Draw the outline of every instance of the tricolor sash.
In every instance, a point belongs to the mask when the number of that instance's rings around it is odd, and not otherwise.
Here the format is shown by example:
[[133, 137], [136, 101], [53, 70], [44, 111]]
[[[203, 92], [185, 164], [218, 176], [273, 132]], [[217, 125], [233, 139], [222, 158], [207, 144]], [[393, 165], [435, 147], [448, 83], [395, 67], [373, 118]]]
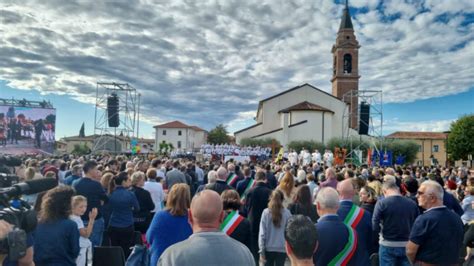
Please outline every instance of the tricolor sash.
[[344, 221], [345, 224], [351, 226], [355, 230], [358, 224], [361, 220], [364, 214], [364, 209], [361, 208], [353, 204], [352, 207], [349, 212]]
[[251, 188], [253, 188], [254, 187], [256, 183], [254, 179], [252, 178], [250, 178], [250, 180], [247, 186], [241, 196], [241, 201], [244, 202], [245, 202], [246, 197]]
[[228, 183], [226, 184], [233, 186], [236, 181], [238, 180], [238, 176], [234, 173], [230, 173], [228, 177], [226, 182]]
[[220, 228], [221, 231], [226, 233], [227, 235], [231, 235], [233, 232], [244, 219], [241, 215], [239, 215], [238, 211], [231, 211], [233, 212], [229, 213], [221, 225]]
[[357, 236], [353, 228], [352, 228], [346, 224], [346, 228], [348, 229], [349, 235], [348, 241], [341, 252], [335, 257], [330, 261], [328, 265], [333, 266], [343, 266], [347, 265], [349, 261], [350, 261], [354, 254], [357, 246]]

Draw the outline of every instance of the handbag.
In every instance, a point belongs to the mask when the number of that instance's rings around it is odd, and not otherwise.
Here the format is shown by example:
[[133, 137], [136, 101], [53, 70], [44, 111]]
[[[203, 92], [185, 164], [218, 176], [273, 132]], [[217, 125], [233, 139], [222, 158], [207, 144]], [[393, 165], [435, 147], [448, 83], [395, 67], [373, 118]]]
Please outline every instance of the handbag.
[[149, 266], [150, 257], [150, 253], [148, 249], [145, 245], [138, 245], [138, 244], [133, 247], [133, 249], [131, 253], [127, 259], [125, 266]]

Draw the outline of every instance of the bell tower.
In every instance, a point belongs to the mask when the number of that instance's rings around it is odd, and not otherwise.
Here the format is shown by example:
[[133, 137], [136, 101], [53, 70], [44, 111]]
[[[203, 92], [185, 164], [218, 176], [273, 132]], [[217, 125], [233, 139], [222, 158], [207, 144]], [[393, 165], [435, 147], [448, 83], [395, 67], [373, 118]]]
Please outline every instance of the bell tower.
[[357, 95], [350, 97], [346, 96], [344, 100], [343, 98], [345, 94], [353, 90], [358, 90], [359, 78], [360, 78], [358, 68], [358, 51], [360, 46], [355, 36], [348, 5], [348, 0], [346, 2], [337, 36], [336, 41], [332, 48], [333, 60], [333, 73], [331, 81], [332, 83], [332, 94], [342, 100], [349, 104], [350, 111], [351, 115], [349, 119], [349, 124], [351, 128], [356, 129], [358, 128], [358, 99]]

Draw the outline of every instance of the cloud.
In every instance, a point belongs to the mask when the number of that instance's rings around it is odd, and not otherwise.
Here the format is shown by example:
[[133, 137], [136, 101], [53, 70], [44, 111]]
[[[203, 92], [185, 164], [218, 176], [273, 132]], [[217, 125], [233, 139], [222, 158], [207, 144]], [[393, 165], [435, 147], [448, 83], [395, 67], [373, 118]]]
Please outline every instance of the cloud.
[[[308, 82], [326, 91], [331, 92], [330, 78], [332, 63], [331, 47], [335, 40], [343, 6], [329, 1], [319, 0], [275, 1], [239, 0], [209, 1], [35, 1], [29, 0], [18, 4], [14, 1], [3, 1], [0, 5], [0, 79], [7, 81], [9, 86], [20, 89], [34, 89], [46, 94], [62, 94], [87, 103], [94, 103], [96, 81], [128, 82], [142, 94], [142, 118], [149, 123], [158, 123], [177, 119], [209, 129], [222, 122], [231, 127], [246, 126], [254, 115], [259, 100], [297, 85]], [[384, 90], [384, 102], [405, 102], [459, 93], [473, 86], [474, 39], [473, 2], [468, 0], [449, 1], [435, 0], [416, 1], [400, 0], [385, 1], [373, 0], [368, 1], [354, 0], [352, 12], [356, 36], [361, 44], [359, 68], [361, 77], [359, 89]]]
[[452, 122], [453, 122], [457, 119], [436, 120], [422, 121], [401, 121], [398, 119], [391, 119], [393, 120], [384, 121], [384, 132], [389, 133], [396, 131], [416, 131], [435, 132], [439, 132], [448, 131]]

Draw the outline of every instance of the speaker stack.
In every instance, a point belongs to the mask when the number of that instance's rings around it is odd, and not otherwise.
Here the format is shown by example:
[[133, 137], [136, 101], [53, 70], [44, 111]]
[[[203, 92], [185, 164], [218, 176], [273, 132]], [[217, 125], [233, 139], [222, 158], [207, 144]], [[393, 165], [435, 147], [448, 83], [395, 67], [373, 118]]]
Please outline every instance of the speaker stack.
[[360, 110], [359, 115], [360, 113], [359, 126], [359, 132], [358, 130], [359, 135], [368, 135], [369, 128], [370, 110], [370, 104], [369, 104], [365, 102], [361, 102], [360, 106]]
[[108, 123], [109, 127], [113, 127], [115, 128], [119, 127], [120, 123], [119, 116], [119, 97], [114, 93], [112, 94], [107, 99], [107, 105]]

